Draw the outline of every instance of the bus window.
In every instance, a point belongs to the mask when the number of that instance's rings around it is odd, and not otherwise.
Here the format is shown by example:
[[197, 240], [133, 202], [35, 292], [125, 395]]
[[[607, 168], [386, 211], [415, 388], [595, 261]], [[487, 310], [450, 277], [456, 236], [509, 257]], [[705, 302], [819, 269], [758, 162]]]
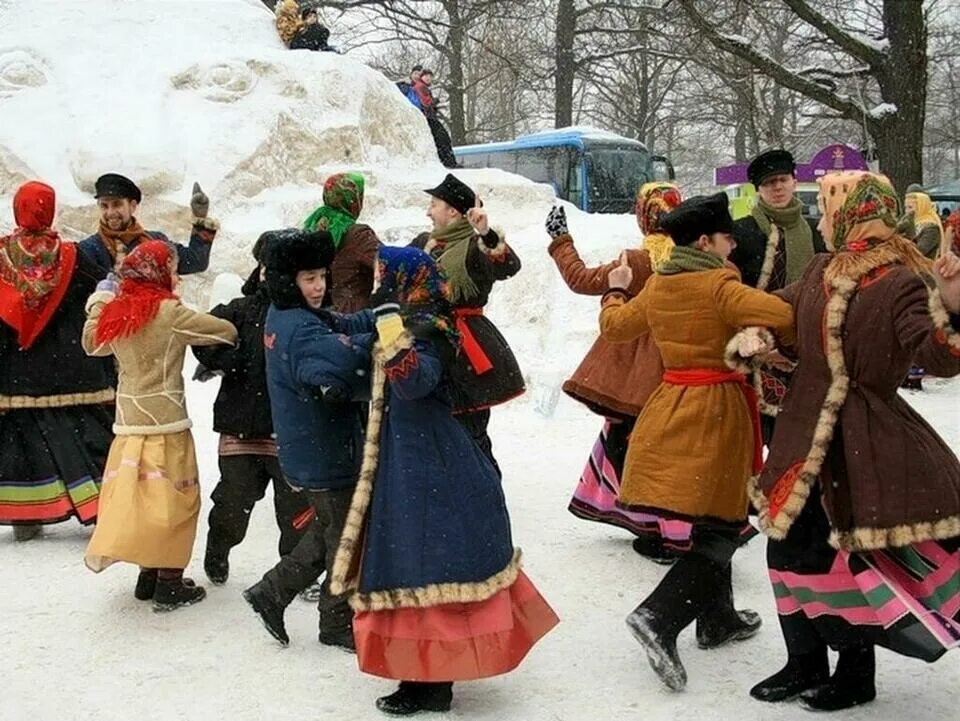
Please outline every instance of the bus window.
[[588, 210], [583, 206], [582, 197], [582, 175], [584, 160], [582, 153], [573, 151], [570, 155], [566, 185], [566, 191], [563, 197], [569, 202], [577, 206], [582, 210]]
[[516, 161], [515, 153], [510, 151], [490, 152], [486, 167], [491, 167], [500, 169], [509, 172], [516, 172]]
[[489, 161], [489, 153], [474, 153], [472, 154], [464, 154], [456, 158], [464, 168], [483, 168], [488, 167]]
[[662, 155], [655, 155], [651, 157], [652, 165], [652, 179], [658, 181], [672, 181], [676, 178], [674, 168], [668, 158]]
[[641, 185], [650, 181], [652, 174], [650, 155], [647, 151], [636, 147], [595, 144], [588, 148], [588, 171], [589, 211], [601, 213], [629, 213], [634, 207], [636, 194]]

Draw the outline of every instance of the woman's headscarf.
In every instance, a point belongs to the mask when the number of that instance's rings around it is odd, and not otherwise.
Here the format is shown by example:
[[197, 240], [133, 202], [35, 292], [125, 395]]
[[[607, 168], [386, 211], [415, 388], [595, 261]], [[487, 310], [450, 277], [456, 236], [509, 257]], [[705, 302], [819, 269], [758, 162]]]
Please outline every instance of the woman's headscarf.
[[354, 171], [332, 175], [324, 182], [323, 205], [317, 208], [304, 222], [304, 230], [327, 230], [333, 238], [334, 246], [338, 249], [346, 232], [354, 225], [362, 210], [365, 184], [364, 176]]
[[377, 257], [378, 288], [374, 295], [379, 302], [396, 302], [400, 307], [400, 312], [408, 328], [416, 334], [418, 329], [432, 329], [446, 337], [454, 347], [458, 347], [460, 338], [451, 316], [450, 293], [449, 285], [439, 265], [424, 251], [414, 247], [400, 247], [384, 246], [379, 249]]
[[651, 265], [655, 268], [669, 258], [673, 242], [669, 236], [663, 232], [660, 226], [660, 217], [680, 205], [682, 198], [679, 188], [674, 184], [666, 182], [652, 182], [642, 185], [637, 194], [635, 208], [635, 213], [638, 225], [644, 235], [644, 247], [650, 255]]
[[104, 307], [97, 324], [95, 339], [98, 346], [107, 344], [117, 339], [134, 335], [156, 317], [161, 301], [177, 298], [173, 291], [174, 264], [177, 257], [169, 243], [161, 240], [152, 240], [140, 244], [125, 257], [118, 272], [120, 283], [118, 295]]
[[919, 273], [930, 272], [930, 263], [920, 253], [914, 243], [902, 237], [897, 230], [900, 214], [900, 204], [893, 186], [885, 176], [865, 171], [831, 172], [819, 179], [820, 190], [818, 200], [822, 212], [830, 218], [833, 226], [831, 241], [837, 253], [827, 271], [833, 277], [840, 275], [853, 278], [860, 278], [868, 267], [878, 267], [882, 264], [899, 261]]
[[907, 193], [906, 198], [914, 201], [916, 208], [913, 216], [915, 225], [918, 229], [922, 225], [935, 225], [940, 230], [942, 238], [943, 228], [942, 221], [931, 198], [925, 193], [919, 192]]

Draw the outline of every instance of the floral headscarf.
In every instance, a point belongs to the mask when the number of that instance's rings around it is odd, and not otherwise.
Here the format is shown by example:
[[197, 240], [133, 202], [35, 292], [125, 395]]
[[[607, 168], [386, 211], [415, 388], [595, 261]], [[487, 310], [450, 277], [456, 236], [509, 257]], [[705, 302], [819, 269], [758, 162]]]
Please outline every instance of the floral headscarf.
[[0, 282], [4, 282], [13, 287], [22, 300], [24, 307], [31, 311], [37, 311], [60, 282], [61, 274], [60, 254], [61, 242], [57, 233], [51, 229], [55, 211], [55, 190], [48, 185], [35, 180], [21, 186], [15, 194], [13, 204], [15, 221], [18, 226], [10, 236], [0, 239]]
[[680, 205], [682, 198], [679, 188], [675, 184], [664, 182], [652, 182], [642, 185], [637, 194], [635, 208], [635, 213], [638, 225], [644, 235], [644, 247], [650, 255], [652, 266], [655, 268], [669, 258], [673, 242], [669, 236], [663, 232], [660, 226], [660, 217]]
[[364, 175], [354, 172], [333, 174], [324, 182], [323, 205], [317, 208], [304, 222], [304, 230], [327, 230], [333, 238], [335, 249], [339, 247], [346, 232], [354, 225], [362, 210], [365, 185]]

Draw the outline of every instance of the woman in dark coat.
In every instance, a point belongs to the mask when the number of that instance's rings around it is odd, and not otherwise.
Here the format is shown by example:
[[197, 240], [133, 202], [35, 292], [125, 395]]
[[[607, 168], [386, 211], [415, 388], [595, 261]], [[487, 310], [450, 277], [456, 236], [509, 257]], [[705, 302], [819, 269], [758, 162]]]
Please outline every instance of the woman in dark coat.
[[51, 226], [55, 210], [55, 192], [50, 186], [32, 181], [20, 187], [14, 198], [15, 231], [9, 236], [0, 238], [0, 449], [0, 525], [13, 525], [17, 540], [26, 540], [36, 535], [42, 526], [75, 517], [84, 525], [96, 521], [101, 476], [112, 438], [115, 373], [111, 359], [87, 357], [80, 344], [86, 300], [106, 273], [78, 252], [76, 243], [63, 242]]
[[[936, 432], [896, 392], [912, 361], [922, 364], [941, 377], [960, 374], [960, 260], [949, 254], [932, 267], [912, 242], [897, 234], [898, 199], [886, 178], [861, 171], [827, 175], [821, 182], [822, 231], [837, 247], [836, 256], [818, 255], [798, 282], [780, 292], [795, 308], [799, 367], [784, 401], [765, 468], [749, 489], [763, 531], [769, 534], [768, 563], [788, 655], [786, 667], [754, 687], [750, 694], [763, 701], [781, 701], [800, 695], [802, 703], [815, 710], [839, 710], [875, 699], [875, 645], [930, 662], [960, 643], [960, 462]], [[835, 672], [829, 676], [827, 646], [840, 652]], [[924, 279], [935, 280], [939, 288], [929, 289]]]
[[379, 288], [372, 383], [373, 398], [360, 477], [333, 570], [331, 588], [335, 594], [351, 590], [358, 663], [364, 672], [401, 681], [398, 691], [377, 701], [378, 709], [401, 716], [423, 710], [449, 710], [454, 681], [479, 679], [505, 673], [516, 667], [536, 642], [558, 622], [556, 616], [520, 569], [520, 552], [513, 547], [509, 518], [499, 477], [487, 457], [453, 416], [450, 371], [460, 339], [450, 314], [448, 285], [428, 255], [415, 248], [382, 248], [378, 262]]

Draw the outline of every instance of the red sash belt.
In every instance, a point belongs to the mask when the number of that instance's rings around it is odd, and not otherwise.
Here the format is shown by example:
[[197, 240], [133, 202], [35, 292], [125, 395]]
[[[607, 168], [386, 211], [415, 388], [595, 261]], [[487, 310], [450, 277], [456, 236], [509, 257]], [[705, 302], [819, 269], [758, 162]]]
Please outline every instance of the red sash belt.
[[493, 364], [473, 334], [468, 325], [466, 319], [483, 315], [483, 307], [462, 307], [454, 309], [453, 316], [456, 327], [461, 336], [463, 349], [467, 358], [477, 375], [480, 375], [489, 371], [493, 368]]
[[725, 371], [713, 369], [691, 369], [675, 369], [665, 371], [662, 377], [663, 382], [673, 385], [686, 386], [696, 386], [717, 385], [725, 383], [735, 383], [739, 386], [747, 402], [752, 424], [754, 439], [753, 473], [759, 473], [763, 466], [763, 459], [762, 452], [763, 444], [759, 410], [758, 397], [755, 390], [744, 374], [731, 371]]

